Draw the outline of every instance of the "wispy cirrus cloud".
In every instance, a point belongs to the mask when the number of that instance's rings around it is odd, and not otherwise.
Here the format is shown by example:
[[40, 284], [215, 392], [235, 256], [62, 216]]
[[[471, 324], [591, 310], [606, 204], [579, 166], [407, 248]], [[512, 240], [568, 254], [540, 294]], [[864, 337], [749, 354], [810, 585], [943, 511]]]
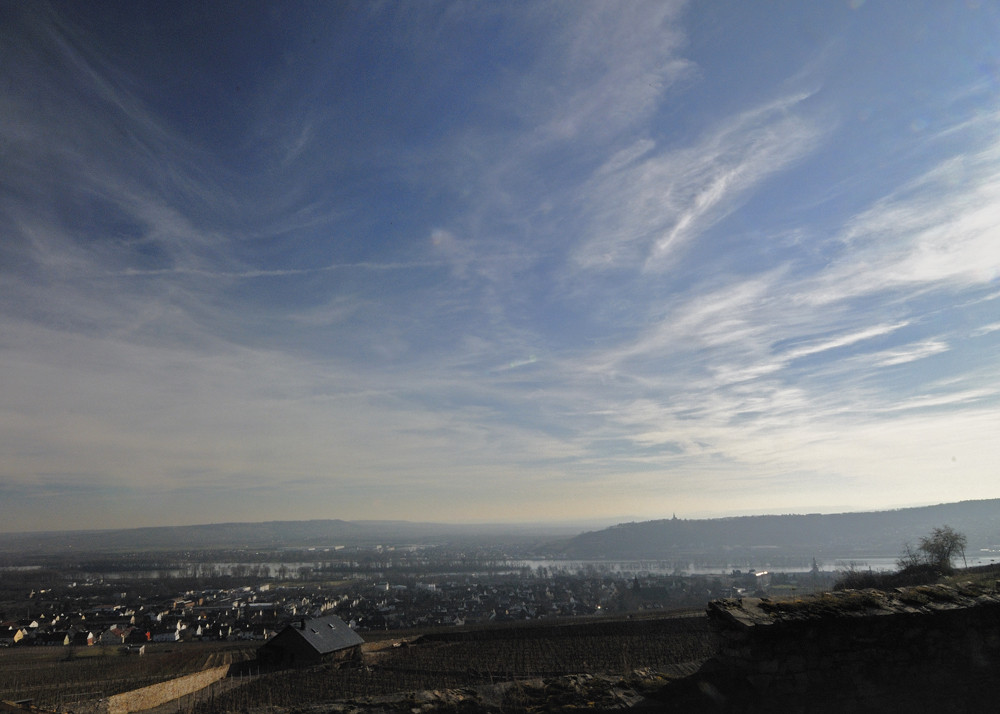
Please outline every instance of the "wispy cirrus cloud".
[[441, 268], [446, 263], [430, 261], [417, 261], [405, 263], [381, 263], [364, 261], [360, 262], [334, 264], [305, 268], [269, 269], [251, 269], [240, 271], [233, 271], [187, 268], [142, 269], [126, 268], [117, 274], [124, 276], [191, 275], [213, 278], [228, 278], [249, 279], [269, 277], [283, 277], [300, 276], [341, 270], [406, 271], [421, 268]]
[[530, 110], [526, 117], [535, 128], [529, 133], [531, 145], [538, 151], [550, 143], [603, 144], [618, 141], [623, 133], [636, 127], [642, 130], [670, 87], [696, 71], [695, 65], [680, 54], [685, 39], [679, 18], [684, 2], [640, 3], [616, 7], [600, 3], [585, 3], [571, 9], [562, 17], [554, 38], [540, 46], [538, 60], [521, 93], [522, 105]]
[[[922, 286], [963, 287], [985, 284], [1000, 276], [1000, 246], [996, 239], [996, 227], [1000, 218], [1000, 147], [977, 120], [973, 136], [975, 149], [947, 157], [849, 221], [839, 239], [850, 249], [823, 276], [824, 289], [815, 294], [823, 301], [843, 299], [878, 291], [918, 289]], [[991, 124], [993, 132], [1000, 124], [1000, 116], [993, 115]]]
[[675, 251], [733, 211], [756, 185], [806, 155], [816, 144], [824, 132], [817, 123], [801, 114], [800, 105], [809, 95], [799, 94], [747, 111], [728, 120], [689, 147], [656, 149], [652, 141], [643, 140], [612, 157], [585, 189], [587, 236], [575, 259], [583, 267], [594, 268], [641, 265], [645, 270], [659, 271], [671, 263]]
[[988, 324], [976, 329], [972, 332], [972, 336], [975, 337], [983, 336], [989, 334], [993, 332], [1000, 331], [1000, 322]]
[[821, 353], [830, 350], [850, 346], [863, 341], [889, 334], [907, 326], [909, 322], [905, 321], [900, 323], [878, 325], [855, 332], [830, 338], [826, 340], [802, 345], [789, 350], [782, 356], [788, 361]]
[[949, 347], [947, 343], [939, 340], [927, 340], [919, 343], [905, 346], [899, 349], [888, 350], [867, 355], [866, 358], [872, 360], [876, 366], [885, 367], [903, 364], [948, 351]]
[[[967, 378], [936, 385], [932, 395], [922, 392], [938, 372], [926, 359], [952, 351], [971, 334], [936, 317], [920, 303], [928, 291], [976, 289], [987, 285], [991, 279], [992, 227], [989, 220], [996, 162], [989, 140], [972, 141], [973, 150], [942, 160], [910, 185], [874, 202], [856, 218], [845, 221], [843, 240], [853, 246], [843, 257], [817, 266], [787, 266], [715, 287], [718, 275], [710, 274], [681, 300], [674, 300], [632, 338], [597, 356], [585, 366], [594, 375], [614, 375], [603, 392], [608, 431], [642, 449], [675, 444], [685, 455], [684, 464], [702, 463], [704, 468], [765, 468], [775, 478], [783, 472], [818, 477], [836, 463], [838, 472], [859, 475], [873, 473], [866, 460], [877, 461], [877, 442], [886, 452], [909, 448], [934, 462], [943, 447], [919, 443], [918, 434], [926, 436], [939, 428], [944, 438], [964, 445], [983, 437], [990, 427], [989, 411], [979, 411], [984, 404], [996, 399], [1000, 381], [973, 367]], [[891, 296], [884, 309], [869, 314], [867, 327], [859, 316], [859, 301], [871, 306], [874, 296]], [[900, 390], [896, 377], [884, 377], [887, 367], [905, 371], [908, 387]], [[969, 473], [968, 486], [984, 493], [981, 473]], [[887, 419], [886, 415], [936, 408], [936, 413]], [[972, 335], [986, 336], [994, 331], [986, 324]], [[967, 167], [956, 182], [954, 172], [957, 162]], [[962, 427], [974, 425], [975, 436], [959, 434]], [[885, 315], [891, 319], [871, 324], [871, 316]], [[889, 478], [902, 478], [905, 468]]]
[[[94, 506], [113, 495], [123, 514], [153, 493], [198, 521], [234, 511], [228, 492], [248, 494], [240, 517], [275, 517], [275, 503], [310, 503], [320, 518], [348, 502], [370, 517], [521, 518], [570, 503], [581, 514], [793, 507], [804, 498], [842, 504], [846, 492], [892, 504], [915, 468], [954, 475], [966, 498], [986, 493], [996, 427], [996, 209], [1000, 202], [995, 112], [963, 113], [985, 90], [950, 87], [937, 118], [894, 121], [877, 100], [902, 84], [890, 70], [908, 49], [889, 37], [885, 62], [868, 61], [867, 94], [848, 95], [836, 47], [855, 47], [850, 36], [820, 42], [823, 62], [800, 43], [777, 65], [770, 50], [788, 41], [752, 3], [721, 16], [695, 3], [510, 5], [304, 7], [270, 18], [220, 9], [199, 26], [219, 39], [209, 62], [196, 51], [149, 46], [88, 10], [20, 7], [11, 41], [0, 48], [0, 73], [16, 76], [0, 109], [0, 223], [1, 481], [33, 499], [74, 492]], [[115, 20], [141, 34], [150, 22], [125, 8]], [[194, 49], [203, 46], [183, 16], [172, 26]], [[162, 70], [165, 55], [183, 64], [176, 85]], [[978, 462], [956, 476], [951, 465], [974, 452]], [[931, 478], [911, 498], [937, 498]], [[826, 27], [805, 9], [795, 22]]]

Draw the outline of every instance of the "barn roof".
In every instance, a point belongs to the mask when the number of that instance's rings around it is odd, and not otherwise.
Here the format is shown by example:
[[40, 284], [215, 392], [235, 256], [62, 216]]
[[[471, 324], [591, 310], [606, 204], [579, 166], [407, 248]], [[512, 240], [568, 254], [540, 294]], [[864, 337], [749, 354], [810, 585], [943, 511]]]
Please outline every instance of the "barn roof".
[[343, 649], [363, 644], [363, 639], [338, 617], [333, 614], [318, 618], [305, 618], [289, 624], [283, 631], [292, 630], [306, 641], [318, 654], [323, 655]]

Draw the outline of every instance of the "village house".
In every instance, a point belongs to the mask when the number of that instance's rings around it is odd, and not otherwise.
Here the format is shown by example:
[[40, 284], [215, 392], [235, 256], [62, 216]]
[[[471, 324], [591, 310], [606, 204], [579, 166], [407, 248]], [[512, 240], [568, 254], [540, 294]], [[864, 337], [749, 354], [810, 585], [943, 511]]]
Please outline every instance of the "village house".
[[258, 659], [263, 663], [274, 666], [296, 666], [313, 664], [330, 660], [347, 660], [360, 658], [360, 650], [363, 640], [338, 617], [333, 614], [317, 618], [302, 618], [285, 626], [273, 637], [262, 645], [258, 651]]

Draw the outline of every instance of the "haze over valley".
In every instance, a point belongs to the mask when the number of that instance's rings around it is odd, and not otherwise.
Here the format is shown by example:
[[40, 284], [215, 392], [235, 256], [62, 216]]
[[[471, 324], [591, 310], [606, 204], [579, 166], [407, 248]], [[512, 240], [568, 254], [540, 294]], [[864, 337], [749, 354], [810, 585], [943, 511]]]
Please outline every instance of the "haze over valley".
[[705, 571], [725, 572], [732, 566], [806, 570], [819, 557], [828, 571], [847, 567], [852, 560], [876, 559], [887, 568], [908, 544], [912, 546], [935, 527], [950, 523], [967, 537], [967, 556], [976, 563], [1000, 560], [1000, 500], [994, 499], [888, 511], [834, 514], [768, 515], [707, 519], [670, 519], [626, 523], [584, 532], [570, 526], [480, 524], [472, 525], [328, 520], [221, 524], [117, 530], [0, 534], [0, 564], [18, 567], [40, 563], [72, 564], [74, 559], [130, 558], [130, 570], [155, 570], [172, 558], [175, 569], [223, 558], [231, 561], [320, 564], [338, 560], [358, 561], [357, 552], [385, 554], [384, 561], [417, 552], [431, 560], [440, 559], [445, 572], [449, 562], [463, 559], [478, 566], [489, 561], [492, 569], [515, 569], [545, 561], [562, 562], [577, 567], [583, 562], [611, 564], [629, 562], [636, 570], [663, 570], [680, 572], [695, 566]]

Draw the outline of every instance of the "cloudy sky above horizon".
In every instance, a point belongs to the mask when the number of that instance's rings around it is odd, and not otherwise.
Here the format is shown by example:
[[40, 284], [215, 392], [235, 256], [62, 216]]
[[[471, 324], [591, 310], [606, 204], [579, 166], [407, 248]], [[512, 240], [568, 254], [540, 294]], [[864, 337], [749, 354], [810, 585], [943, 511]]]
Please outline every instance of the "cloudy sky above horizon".
[[683, 517], [780, 512], [866, 510], [1000, 496], [1000, 6], [991, 2], [701, 2], [29, 3], [0, 2], [0, 531], [320, 518], [478, 522]]

